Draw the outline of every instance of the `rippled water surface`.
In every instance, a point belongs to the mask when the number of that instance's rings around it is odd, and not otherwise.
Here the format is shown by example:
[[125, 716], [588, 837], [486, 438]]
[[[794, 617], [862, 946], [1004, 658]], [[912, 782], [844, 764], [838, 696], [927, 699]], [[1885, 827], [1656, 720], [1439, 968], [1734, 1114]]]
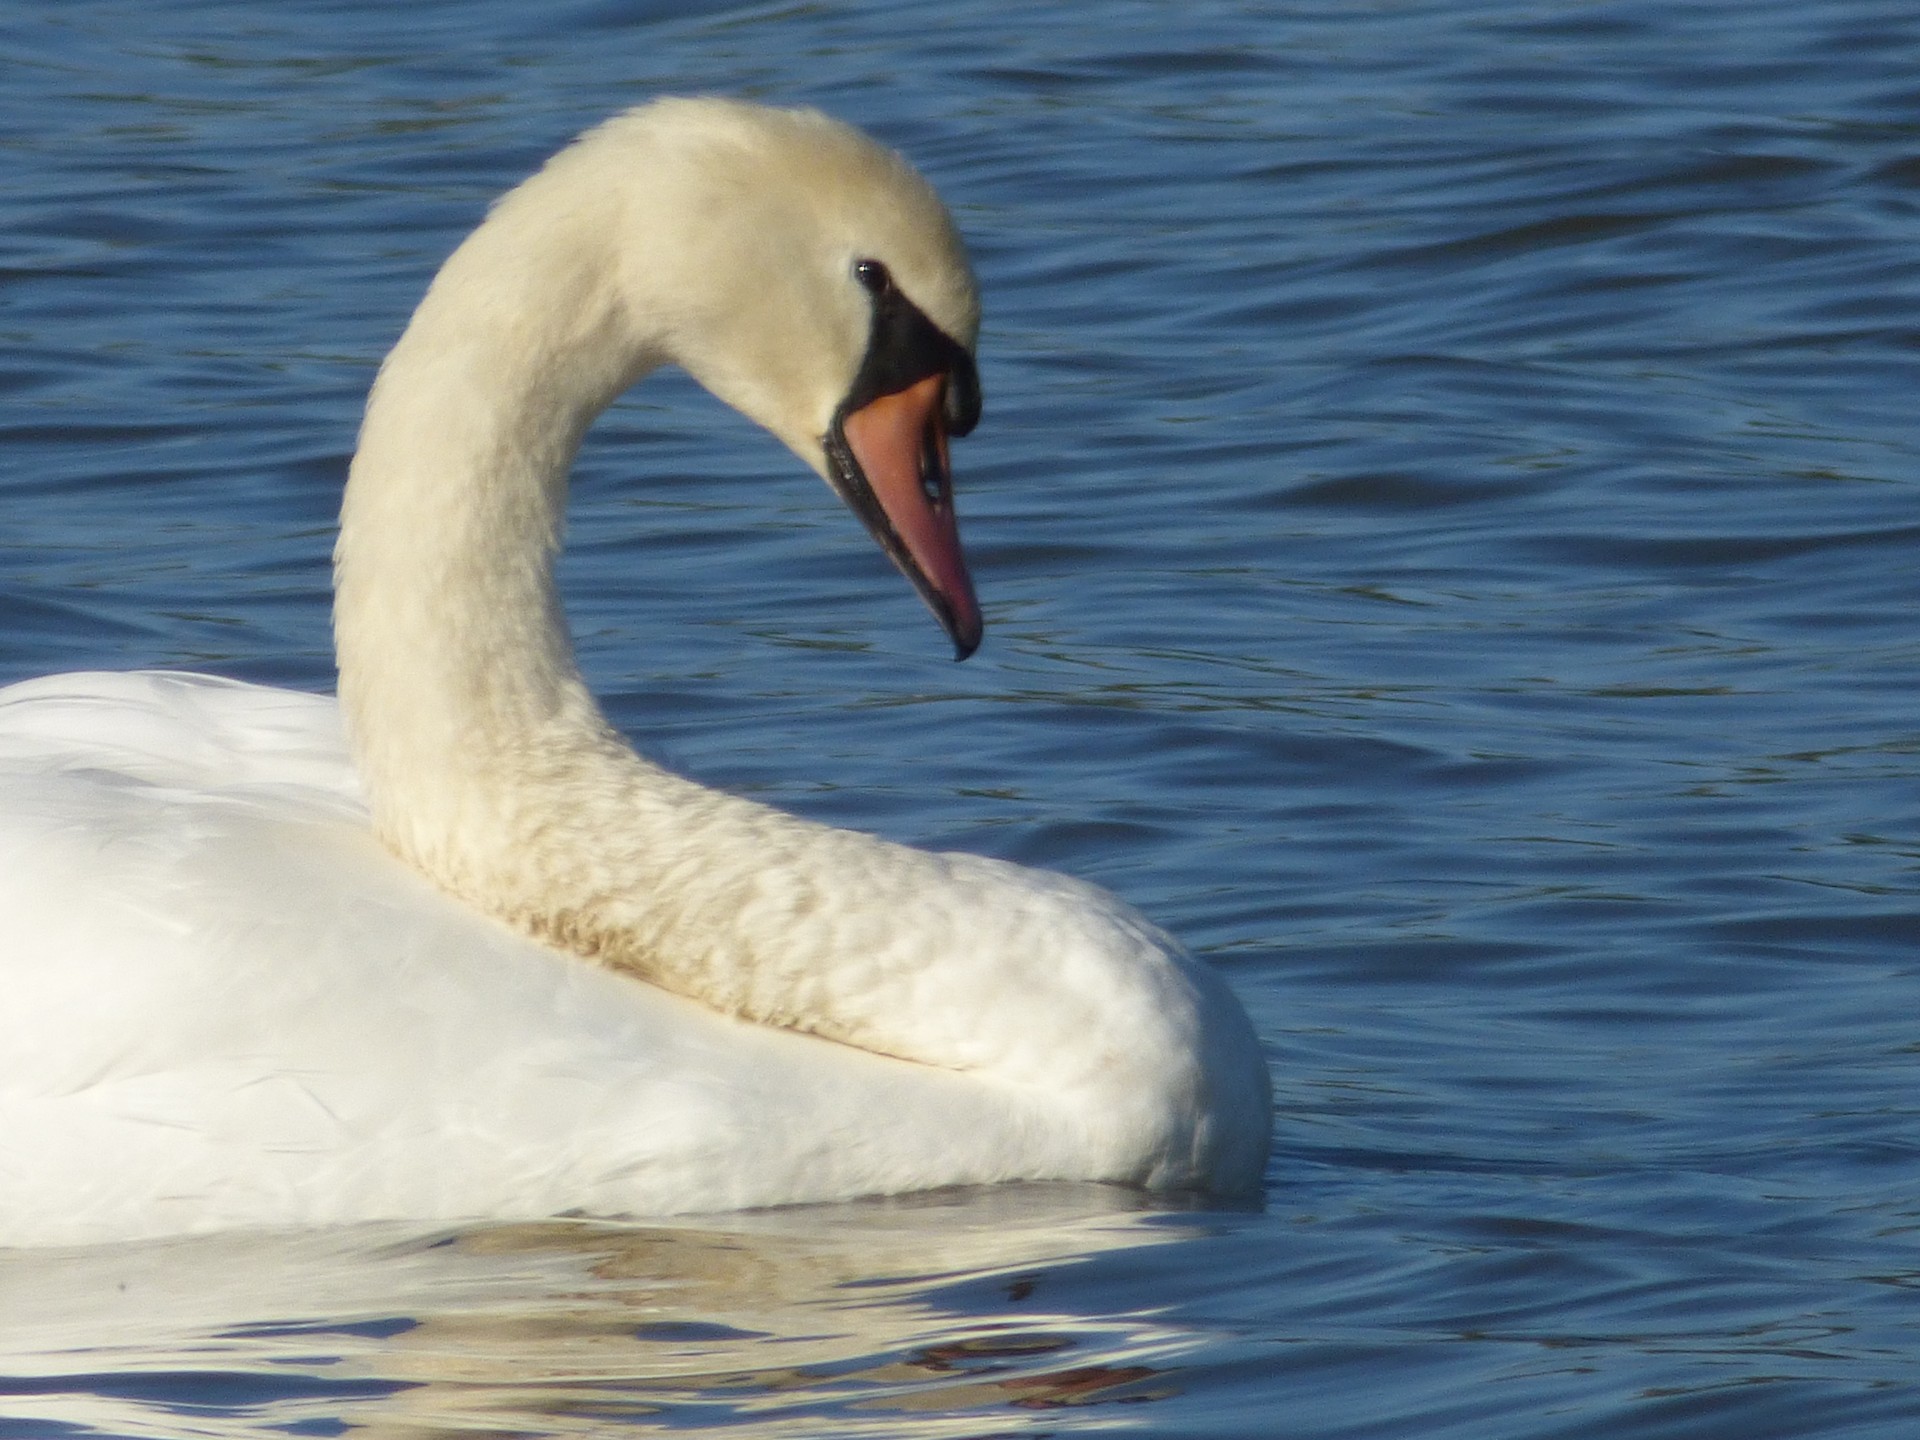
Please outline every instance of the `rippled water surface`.
[[710, 1427], [752, 1434], [1427, 1437], [1904, 1437], [1920, 1432], [1920, 564], [1914, 425], [1920, 361], [1920, 13], [1892, 0], [1010, 6], [995, 0], [835, 5], [64, 2], [0, 6], [0, 680], [80, 667], [178, 666], [325, 689], [330, 526], [364, 388], [434, 267], [494, 195], [594, 118], [662, 90], [716, 90], [823, 105], [906, 148], [955, 203], [987, 290], [984, 424], [957, 452], [989, 644], [963, 668], [851, 518], [781, 450], [675, 377], [649, 383], [606, 417], [581, 464], [566, 582], [584, 659], [620, 724], [677, 767], [826, 820], [1066, 869], [1120, 890], [1224, 966], [1270, 1048], [1278, 1104], [1264, 1212], [1159, 1209], [1105, 1190], [1028, 1188], [666, 1226], [349, 1232], [0, 1256], [0, 1437], [579, 1434]]

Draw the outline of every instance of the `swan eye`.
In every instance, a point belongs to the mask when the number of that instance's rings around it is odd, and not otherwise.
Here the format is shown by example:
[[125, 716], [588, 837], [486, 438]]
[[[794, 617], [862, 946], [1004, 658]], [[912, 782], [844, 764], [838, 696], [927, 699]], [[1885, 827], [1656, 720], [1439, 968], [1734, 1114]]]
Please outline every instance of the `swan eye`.
[[863, 258], [855, 261], [853, 267], [854, 276], [867, 291], [877, 297], [886, 294], [892, 287], [891, 274], [883, 263], [873, 259]]

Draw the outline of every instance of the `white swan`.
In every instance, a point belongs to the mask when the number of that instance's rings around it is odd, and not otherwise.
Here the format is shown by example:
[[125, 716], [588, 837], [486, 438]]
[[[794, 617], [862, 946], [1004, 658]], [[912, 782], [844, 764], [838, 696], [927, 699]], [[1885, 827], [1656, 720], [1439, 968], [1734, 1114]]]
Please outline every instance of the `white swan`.
[[641, 107], [591, 132], [511, 193], [447, 262], [375, 382], [347, 488], [335, 565], [340, 701], [179, 674], [69, 675], [0, 690], [0, 1244], [88, 1241], [232, 1227], [345, 1221], [720, 1210], [1021, 1177], [1256, 1194], [1268, 1144], [1269, 1082], [1247, 1017], [1217, 976], [1112, 896], [1072, 880], [967, 855], [926, 853], [804, 821], [662, 772], [609, 727], [575, 667], [552, 577], [570, 461], [592, 417], [647, 370], [672, 361], [783, 440], [845, 497], [928, 600], [964, 656], [981, 628], [954, 526], [945, 439], [975, 420], [977, 295], [957, 234], [932, 190], [898, 157], [827, 117], [715, 100], [672, 100]]

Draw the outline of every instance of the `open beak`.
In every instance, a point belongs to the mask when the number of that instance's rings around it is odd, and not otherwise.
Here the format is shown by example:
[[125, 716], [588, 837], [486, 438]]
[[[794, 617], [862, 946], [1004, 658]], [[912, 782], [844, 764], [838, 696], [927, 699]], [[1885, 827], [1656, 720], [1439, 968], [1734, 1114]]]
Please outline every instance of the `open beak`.
[[956, 659], [966, 659], [981, 643], [983, 621], [961, 548], [953, 500], [945, 410], [946, 374], [935, 373], [836, 416], [825, 443], [836, 488], [934, 612], [956, 648]]

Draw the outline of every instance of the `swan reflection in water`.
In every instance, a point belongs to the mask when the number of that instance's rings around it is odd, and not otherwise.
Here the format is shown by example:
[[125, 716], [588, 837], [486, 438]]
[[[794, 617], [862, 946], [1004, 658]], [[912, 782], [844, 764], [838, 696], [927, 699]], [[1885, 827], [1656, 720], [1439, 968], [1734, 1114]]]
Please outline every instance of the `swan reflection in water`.
[[[0, 1309], [38, 1319], [0, 1339], [0, 1361], [13, 1376], [50, 1375], [41, 1420], [136, 1434], [182, 1394], [158, 1383], [149, 1399], [126, 1376], [184, 1371], [208, 1394], [236, 1393], [259, 1407], [235, 1412], [236, 1425], [340, 1425], [369, 1436], [459, 1433], [567, 1433], [594, 1422], [656, 1415], [673, 1424], [718, 1423], [750, 1435], [890, 1413], [913, 1414], [917, 1433], [976, 1434], [1023, 1411], [1155, 1402], [1180, 1392], [1182, 1358], [1213, 1340], [1154, 1314], [1107, 1314], [1111, 1296], [1170, 1284], [1195, 1223], [1110, 1186], [1022, 1185], [640, 1226], [545, 1221], [430, 1233], [375, 1227], [261, 1236], [230, 1235], [0, 1256]], [[86, 1376], [112, 1374], [96, 1395]]]

